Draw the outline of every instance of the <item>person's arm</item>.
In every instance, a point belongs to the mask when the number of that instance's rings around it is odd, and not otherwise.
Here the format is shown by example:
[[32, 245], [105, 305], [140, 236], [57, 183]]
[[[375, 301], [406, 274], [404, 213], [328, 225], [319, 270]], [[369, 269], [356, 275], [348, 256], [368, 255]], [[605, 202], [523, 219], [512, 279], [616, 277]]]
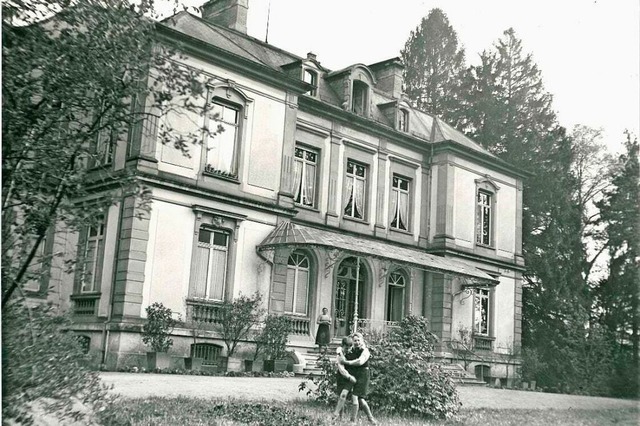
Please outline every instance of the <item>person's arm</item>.
[[339, 356], [336, 362], [337, 369], [340, 374], [347, 379], [353, 382], [356, 382], [355, 377], [354, 377], [350, 374], [348, 372], [340, 360]]
[[340, 358], [340, 362], [344, 364], [345, 365], [357, 366], [361, 366], [362, 365], [368, 361], [370, 357], [370, 353], [368, 349], [366, 347], [358, 358], [354, 360], [348, 361], [342, 356]]

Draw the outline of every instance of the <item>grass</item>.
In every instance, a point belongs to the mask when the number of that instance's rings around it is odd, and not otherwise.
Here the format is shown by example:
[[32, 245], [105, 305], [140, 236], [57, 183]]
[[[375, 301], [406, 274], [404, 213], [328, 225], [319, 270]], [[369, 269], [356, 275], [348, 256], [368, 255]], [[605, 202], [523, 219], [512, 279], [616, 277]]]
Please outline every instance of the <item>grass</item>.
[[[121, 399], [109, 409], [105, 424], [116, 426], [124, 425], [141, 426], [208, 425], [230, 426], [243, 425], [278, 425], [285, 424], [289, 426], [304, 425], [319, 426], [344, 424], [348, 421], [336, 422], [331, 420], [331, 408], [311, 402], [277, 403], [266, 401], [262, 403], [239, 400], [213, 400], [182, 398], [165, 398], [156, 397], [141, 399]], [[403, 425], [412, 426], [435, 425], [534, 425], [586, 425], [639, 425], [640, 410], [636, 408], [593, 410], [580, 409], [560, 410], [488, 409], [462, 409], [456, 419], [444, 421], [400, 417], [380, 414], [376, 416], [380, 425], [390, 426]], [[368, 424], [365, 417], [361, 415], [360, 424]]]

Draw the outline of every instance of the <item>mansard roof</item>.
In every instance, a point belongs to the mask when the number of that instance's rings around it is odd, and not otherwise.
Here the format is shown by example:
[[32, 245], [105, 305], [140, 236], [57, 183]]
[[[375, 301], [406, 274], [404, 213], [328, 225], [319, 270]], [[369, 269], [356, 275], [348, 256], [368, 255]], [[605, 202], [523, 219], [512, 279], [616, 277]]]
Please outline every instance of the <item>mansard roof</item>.
[[[285, 51], [241, 32], [206, 21], [199, 17], [184, 11], [162, 21], [160, 24], [206, 44], [210, 44], [262, 67], [267, 67], [275, 74], [287, 75], [287, 70], [294, 66], [303, 62], [305, 58]], [[410, 129], [408, 135], [421, 140], [423, 144], [438, 144], [453, 143], [461, 146], [468, 152], [475, 152], [486, 158], [492, 158], [504, 168], [507, 164], [462, 133], [440, 119], [425, 112], [411, 107], [405, 108], [409, 114]], [[330, 107], [334, 115], [336, 111], [334, 107], [342, 108], [342, 99], [328, 82], [359, 68], [363, 69], [376, 81], [372, 70], [391, 63], [398, 63], [399, 58], [391, 58], [371, 65], [356, 64], [334, 71], [319, 66], [326, 74], [320, 79], [317, 90], [317, 100]], [[373, 87], [371, 93], [372, 110], [369, 119], [395, 130], [395, 124], [383, 112], [384, 107], [403, 100], [393, 98], [386, 93]], [[351, 114], [345, 110], [344, 114]]]

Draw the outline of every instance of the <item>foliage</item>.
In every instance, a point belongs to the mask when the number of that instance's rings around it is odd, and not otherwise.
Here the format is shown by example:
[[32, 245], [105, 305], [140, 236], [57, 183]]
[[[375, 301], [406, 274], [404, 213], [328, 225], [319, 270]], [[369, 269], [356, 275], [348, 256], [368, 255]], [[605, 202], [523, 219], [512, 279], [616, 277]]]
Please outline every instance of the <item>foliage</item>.
[[240, 341], [246, 338], [249, 334], [252, 328], [256, 327], [259, 323], [264, 311], [261, 307], [262, 299], [262, 295], [257, 292], [251, 296], [241, 295], [232, 301], [226, 300], [219, 305], [218, 310], [220, 320], [221, 334], [227, 348], [227, 356], [231, 357], [234, 353]]
[[[133, 159], [143, 155], [141, 141], [170, 145], [187, 156], [190, 145], [201, 142], [203, 132], [211, 136], [219, 129], [203, 129], [198, 118], [210, 108], [205, 102], [206, 82], [202, 76], [178, 63], [179, 55], [171, 48], [157, 43], [155, 33], [156, 23], [146, 17], [155, 15], [155, 0], [128, 1], [123, 0], [27, 0], [2, 2], [2, 79], [2, 184], [3, 306], [24, 282], [35, 277], [29, 266], [48, 259], [39, 259], [40, 248], [48, 231], [61, 224], [70, 231], [81, 231], [96, 224], [110, 206], [130, 198], [136, 201], [135, 215], [142, 215], [149, 207], [149, 191], [136, 176], [137, 170], [124, 166], [124, 158]], [[175, 131], [165, 118], [177, 109], [184, 113], [180, 131]]]
[[337, 387], [336, 376], [337, 370], [334, 362], [324, 353], [318, 359], [317, 366], [321, 371], [321, 375], [308, 375], [305, 380], [299, 384], [298, 388], [299, 392], [305, 392], [305, 394], [314, 400], [327, 405], [336, 403], [338, 397], [337, 392]]
[[288, 337], [292, 330], [293, 324], [290, 318], [282, 315], [274, 314], [269, 314], [265, 320], [264, 325], [260, 332], [256, 338], [256, 355], [262, 351], [266, 359], [273, 360], [282, 359], [286, 358], [286, 348], [288, 341]]
[[146, 308], [147, 318], [141, 333], [143, 342], [151, 347], [154, 352], [167, 352], [174, 342], [170, 337], [172, 331], [176, 324], [176, 320], [173, 319], [172, 309], [165, 307], [162, 303], [156, 302]]
[[458, 41], [456, 33], [451, 26], [445, 13], [440, 9], [431, 9], [427, 17], [423, 18], [419, 26], [411, 33], [401, 53], [402, 58], [405, 68], [405, 75], [406, 93], [416, 107], [431, 114], [443, 117], [447, 121], [456, 122], [454, 117], [460, 103], [459, 98], [462, 73], [464, 69], [464, 50], [458, 46]]
[[102, 410], [112, 402], [112, 398], [108, 396], [106, 387], [101, 384], [97, 373], [91, 370], [91, 356], [83, 353], [76, 335], [69, 330], [71, 322], [68, 317], [57, 315], [53, 306], [41, 305], [30, 308], [21, 303], [11, 303], [4, 308], [2, 314], [2, 348], [3, 354], [2, 373], [3, 389], [2, 393], [3, 423], [12, 419], [22, 424], [29, 424], [31, 406], [36, 401], [44, 402], [46, 411], [56, 413], [60, 418], [83, 417], [73, 403], [79, 401], [92, 411], [96, 412]]
[[[447, 372], [438, 364], [430, 362], [433, 357], [433, 351], [436, 338], [428, 329], [428, 321], [422, 317], [409, 316], [401, 321], [398, 326], [393, 328], [385, 335], [376, 334], [377, 339], [370, 339], [368, 335], [364, 336], [371, 354], [369, 363], [371, 371], [371, 392], [367, 398], [368, 402], [377, 410], [389, 413], [434, 418], [450, 418], [456, 414], [460, 407], [459, 398], [453, 381]], [[311, 378], [313, 386], [304, 382], [300, 384], [299, 390], [304, 391], [313, 399], [330, 404], [336, 399], [335, 365], [326, 358], [322, 358], [320, 365], [323, 371], [321, 378]]]
[[640, 384], [636, 379], [640, 373], [640, 289], [638, 284], [640, 280], [640, 188], [640, 176], [639, 145], [637, 139], [627, 132], [625, 150], [611, 170], [612, 187], [605, 192], [602, 200], [597, 203], [605, 226], [606, 244], [609, 254], [609, 276], [599, 282], [595, 289], [596, 303], [598, 316], [597, 321], [611, 333], [614, 347], [616, 369], [613, 393], [617, 395], [636, 396], [640, 395]]

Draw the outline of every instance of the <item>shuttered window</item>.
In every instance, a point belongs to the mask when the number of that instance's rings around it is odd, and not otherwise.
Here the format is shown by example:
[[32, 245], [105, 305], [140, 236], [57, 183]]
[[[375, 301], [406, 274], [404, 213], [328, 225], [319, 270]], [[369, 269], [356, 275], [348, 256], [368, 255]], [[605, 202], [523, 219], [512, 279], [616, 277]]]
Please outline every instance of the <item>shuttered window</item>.
[[294, 252], [289, 256], [287, 268], [287, 276], [285, 292], [285, 312], [288, 313], [303, 315], [308, 315], [308, 302], [310, 274], [310, 263], [308, 257], [303, 254]]
[[229, 235], [226, 232], [203, 227], [199, 229], [198, 240], [193, 259], [194, 264], [190, 286], [190, 297], [214, 300], [222, 300], [224, 296], [227, 268]]

